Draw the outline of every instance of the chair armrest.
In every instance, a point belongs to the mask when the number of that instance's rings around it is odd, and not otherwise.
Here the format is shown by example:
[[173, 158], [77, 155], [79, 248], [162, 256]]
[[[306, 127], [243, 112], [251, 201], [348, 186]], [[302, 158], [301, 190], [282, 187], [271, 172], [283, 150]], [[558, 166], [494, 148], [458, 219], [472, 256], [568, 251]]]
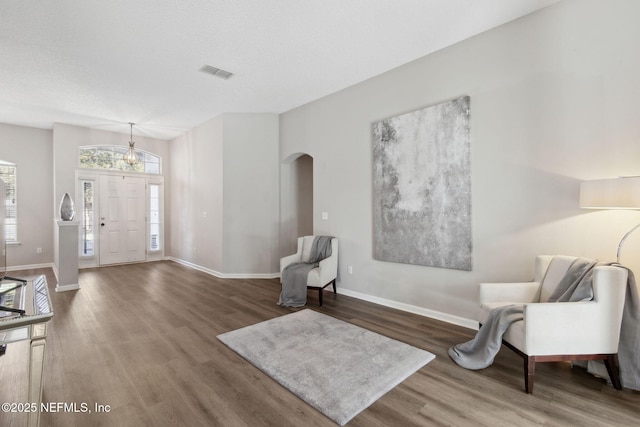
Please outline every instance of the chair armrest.
[[530, 303], [539, 302], [540, 282], [521, 282], [519, 283], [480, 283], [479, 288], [479, 301], [481, 306], [487, 303], [501, 302], [522, 303]]
[[328, 257], [324, 259], [319, 262], [319, 272], [321, 284], [324, 286], [333, 280], [337, 278], [338, 258], [338, 241], [334, 238], [331, 243], [332, 245], [332, 254]]
[[619, 339], [621, 317], [611, 316], [603, 305], [594, 300], [583, 302], [542, 303], [524, 304], [525, 347], [529, 355], [562, 354], [611, 354], [617, 352]]
[[335, 279], [337, 276], [337, 255], [335, 258], [333, 255], [329, 257], [320, 261], [319, 266], [320, 282], [324, 285]]

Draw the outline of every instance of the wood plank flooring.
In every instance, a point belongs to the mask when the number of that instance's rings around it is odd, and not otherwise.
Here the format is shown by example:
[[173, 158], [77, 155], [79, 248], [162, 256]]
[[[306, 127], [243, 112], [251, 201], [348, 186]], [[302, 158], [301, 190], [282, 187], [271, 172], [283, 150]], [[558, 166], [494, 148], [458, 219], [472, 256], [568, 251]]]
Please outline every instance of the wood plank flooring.
[[[41, 426], [332, 426], [336, 425], [234, 353], [216, 339], [215, 335], [296, 311], [276, 305], [280, 289], [279, 280], [220, 279], [169, 261], [81, 270], [79, 291], [55, 293], [55, 278], [50, 269], [12, 272], [13, 277], [47, 274], [55, 314], [49, 325], [46, 355], [43, 402], [85, 403], [91, 412], [42, 413]], [[348, 426], [633, 426], [640, 424], [640, 393], [627, 390], [617, 391], [603, 381], [565, 363], [538, 364], [534, 395], [524, 393], [522, 359], [504, 347], [491, 367], [480, 371], [469, 371], [456, 366], [446, 354], [449, 346], [469, 340], [475, 331], [340, 295], [326, 294], [323, 308], [317, 308], [317, 292], [309, 292], [308, 307], [434, 353], [436, 358], [353, 419]], [[10, 344], [5, 355], [0, 358], [0, 402], [25, 402], [28, 346], [22, 342]], [[25, 426], [25, 414], [0, 413], [0, 426]], [[96, 412], [96, 404], [110, 407], [108, 412]]]

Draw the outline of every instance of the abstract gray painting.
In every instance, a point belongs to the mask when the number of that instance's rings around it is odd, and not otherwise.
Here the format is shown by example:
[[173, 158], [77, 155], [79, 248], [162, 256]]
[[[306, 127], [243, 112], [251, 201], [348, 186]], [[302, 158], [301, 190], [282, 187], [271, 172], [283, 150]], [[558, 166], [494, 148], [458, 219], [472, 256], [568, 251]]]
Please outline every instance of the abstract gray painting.
[[464, 270], [472, 270], [470, 130], [470, 98], [467, 96], [373, 123], [373, 257], [378, 260]]

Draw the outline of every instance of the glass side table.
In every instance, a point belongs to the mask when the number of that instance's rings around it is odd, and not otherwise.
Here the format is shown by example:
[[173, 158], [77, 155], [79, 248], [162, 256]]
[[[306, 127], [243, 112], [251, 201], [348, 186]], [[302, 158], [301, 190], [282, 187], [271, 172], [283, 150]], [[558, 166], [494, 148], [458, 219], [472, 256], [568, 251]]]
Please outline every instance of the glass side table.
[[37, 405], [37, 410], [28, 412], [28, 427], [35, 427], [39, 425], [42, 395], [44, 362], [47, 330], [47, 322], [53, 317], [53, 312], [46, 280], [44, 274], [27, 280], [7, 278], [0, 281], [0, 345], [4, 345], [21, 340], [30, 340], [28, 402]]

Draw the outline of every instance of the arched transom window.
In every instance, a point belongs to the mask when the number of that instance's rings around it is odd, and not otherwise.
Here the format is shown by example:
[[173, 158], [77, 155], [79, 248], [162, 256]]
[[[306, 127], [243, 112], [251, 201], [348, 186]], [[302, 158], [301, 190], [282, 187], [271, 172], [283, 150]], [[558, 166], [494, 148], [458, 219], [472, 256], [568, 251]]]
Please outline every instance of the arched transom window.
[[136, 149], [139, 161], [132, 166], [124, 161], [124, 155], [129, 147], [123, 146], [99, 145], [101, 146], [84, 146], [80, 147], [79, 159], [81, 168], [85, 168], [111, 170], [146, 173], [151, 174], [161, 174], [161, 157], [143, 150]]

